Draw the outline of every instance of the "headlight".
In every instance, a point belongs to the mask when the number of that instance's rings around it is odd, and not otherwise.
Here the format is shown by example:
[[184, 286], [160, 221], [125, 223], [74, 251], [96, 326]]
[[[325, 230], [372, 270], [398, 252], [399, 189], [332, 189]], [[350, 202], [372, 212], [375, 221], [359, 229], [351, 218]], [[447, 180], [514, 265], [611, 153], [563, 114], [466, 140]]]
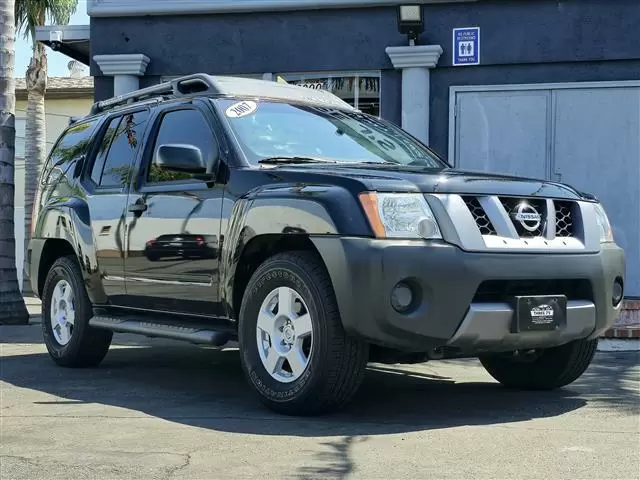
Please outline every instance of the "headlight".
[[371, 226], [376, 236], [380, 238], [411, 238], [442, 239], [441, 233], [435, 218], [423, 195], [410, 193], [405, 194], [397, 193], [386, 193], [368, 192], [360, 195], [360, 199]]
[[597, 221], [600, 231], [600, 243], [614, 242], [612, 228], [607, 215], [602, 205], [598, 203], [594, 205], [596, 216]]

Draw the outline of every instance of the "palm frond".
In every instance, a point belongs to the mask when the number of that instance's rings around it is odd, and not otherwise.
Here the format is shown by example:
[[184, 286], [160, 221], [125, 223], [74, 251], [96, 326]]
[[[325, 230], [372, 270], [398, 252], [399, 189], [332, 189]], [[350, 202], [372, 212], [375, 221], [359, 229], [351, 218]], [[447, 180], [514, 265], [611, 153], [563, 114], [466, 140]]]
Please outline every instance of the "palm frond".
[[16, 0], [15, 5], [15, 18], [17, 33], [22, 33], [25, 37], [35, 41], [35, 31], [36, 27], [46, 25], [48, 22], [52, 24], [65, 25], [69, 23], [72, 15], [76, 12], [78, 4], [78, 0]]

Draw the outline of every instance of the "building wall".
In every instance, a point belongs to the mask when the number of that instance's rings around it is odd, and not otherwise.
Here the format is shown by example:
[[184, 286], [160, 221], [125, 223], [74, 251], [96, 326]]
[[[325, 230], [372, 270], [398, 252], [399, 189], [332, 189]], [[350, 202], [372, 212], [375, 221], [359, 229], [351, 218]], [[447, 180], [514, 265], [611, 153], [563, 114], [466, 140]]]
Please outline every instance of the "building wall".
[[[216, 74], [286, 73], [316, 71], [382, 70], [381, 100], [382, 116], [399, 123], [399, 78], [385, 52], [385, 47], [406, 44], [406, 39], [397, 32], [397, 12], [395, 7], [311, 10], [286, 12], [256, 12], [244, 14], [179, 15], [146, 17], [91, 18], [92, 54], [144, 53], [151, 59], [143, 85], [154, 83], [162, 76], [180, 75], [201, 71]], [[636, 79], [639, 75], [640, 43], [628, 41], [636, 35], [640, 14], [636, 0], [617, 0], [614, 4], [597, 0], [568, 1], [534, 0], [495, 0], [469, 3], [439, 3], [425, 6], [425, 30], [420, 43], [441, 45], [444, 52], [432, 76], [430, 144], [441, 154], [447, 155], [448, 109], [448, 88], [452, 85]], [[481, 66], [451, 68], [452, 28], [468, 26], [481, 26]], [[108, 98], [113, 92], [112, 80], [97, 78], [96, 83], [96, 99]], [[91, 74], [101, 76], [99, 68], [92, 62]]]

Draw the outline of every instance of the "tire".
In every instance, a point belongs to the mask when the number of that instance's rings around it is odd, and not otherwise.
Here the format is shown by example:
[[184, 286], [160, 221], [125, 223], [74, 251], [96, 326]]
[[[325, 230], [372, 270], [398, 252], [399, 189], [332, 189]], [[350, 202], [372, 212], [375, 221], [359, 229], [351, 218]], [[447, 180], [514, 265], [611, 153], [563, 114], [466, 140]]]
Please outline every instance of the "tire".
[[539, 355], [534, 354], [530, 359], [496, 355], [480, 357], [481, 363], [492, 377], [507, 387], [525, 390], [551, 390], [563, 387], [575, 381], [586, 371], [594, 356], [597, 348], [598, 340], [581, 340], [542, 351]]
[[[53, 361], [60, 366], [81, 368], [97, 366], [105, 357], [110, 346], [113, 333], [107, 330], [91, 328], [88, 323], [93, 314], [92, 307], [86, 292], [81, 271], [76, 258], [72, 256], [65, 256], [56, 260], [47, 274], [43, 290], [42, 303], [42, 328], [45, 345]], [[65, 304], [61, 307], [59, 302], [55, 302], [58, 312], [65, 311], [67, 318], [73, 318], [73, 327], [68, 330], [56, 321], [56, 331], [51, 320], [56, 318], [52, 311], [52, 305], [54, 301], [65, 296], [60, 296], [60, 292], [66, 292], [67, 286], [71, 290], [73, 297], [72, 306], [73, 316]], [[66, 331], [68, 336], [64, 339], [61, 335], [61, 331]]]
[[[298, 251], [277, 254], [265, 261], [252, 276], [246, 288], [239, 316], [239, 343], [242, 367], [246, 378], [264, 405], [276, 412], [288, 415], [318, 415], [340, 409], [350, 401], [363, 380], [368, 358], [368, 343], [348, 336], [343, 328], [331, 281], [322, 262], [311, 252]], [[274, 291], [278, 291], [276, 301], [280, 302], [280, 292], [288, 290], [295, 298], [292, 309], [298, 308], [298, 313], [293, 313], [293, 326], [305, 331], [301, 325], [306, 313], [310, 315], [310, 322], [303, 324], [313, 329], [310, 337], [296, 336], [292, 348], [302, 342], [299, 366], [304, 363], [304, 356], [308, 358], [305, 368], [297, 368], [297, 379], [292, 364], [287, 362], [276, 368], [279, 378], [275, 378], [267, 370], [261, 355], [266, 356], [264, 347], [278, 336], [286, 341], [286, 326], [271, 335], [259, 344], [259, 338], [266, 338], [263, 329], [259, 328], [259, 312]], [[274, 324], [282, 320], [279, 309], [275, 316]], [[288, 369], [292, 377], [284, 379]], [[266, 347], [270, 353], [274, 349]]]

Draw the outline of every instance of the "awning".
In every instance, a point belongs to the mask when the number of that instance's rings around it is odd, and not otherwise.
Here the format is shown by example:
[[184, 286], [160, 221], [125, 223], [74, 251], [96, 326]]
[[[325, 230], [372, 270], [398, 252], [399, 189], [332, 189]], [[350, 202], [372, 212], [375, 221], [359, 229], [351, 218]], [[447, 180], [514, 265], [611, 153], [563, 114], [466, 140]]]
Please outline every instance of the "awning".
[[89, 25], [52, 25], [50, 26], [36, 27], [36, 40], [50, 47], [52, 50], [60, 52], [67, 56], [84, 64], [90, 67], [90, 29]]

